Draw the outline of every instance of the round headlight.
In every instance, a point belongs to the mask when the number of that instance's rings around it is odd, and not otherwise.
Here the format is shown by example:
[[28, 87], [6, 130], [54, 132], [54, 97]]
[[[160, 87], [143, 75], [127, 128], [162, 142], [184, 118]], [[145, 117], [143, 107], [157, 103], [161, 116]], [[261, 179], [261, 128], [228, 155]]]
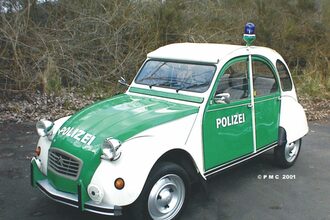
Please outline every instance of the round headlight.
[[54, 123], [50, 121], [45, 119], [42, 119], [36, 123], [36, 125], [37, 133], [42, 137], [47, 136], [51, 134], [51, 131], [54, 125]]
[[105, 140], [102, 146], [102, 151], [103, 155], [101, 156], [103, 159], [107, 159], [113, 161], [113, 160], [117, 160], [120, 157], [121, 153], [117, 151], [121, 145], [121, 142], [118, 140], [110, 137], [110, 138], [105, 139]]

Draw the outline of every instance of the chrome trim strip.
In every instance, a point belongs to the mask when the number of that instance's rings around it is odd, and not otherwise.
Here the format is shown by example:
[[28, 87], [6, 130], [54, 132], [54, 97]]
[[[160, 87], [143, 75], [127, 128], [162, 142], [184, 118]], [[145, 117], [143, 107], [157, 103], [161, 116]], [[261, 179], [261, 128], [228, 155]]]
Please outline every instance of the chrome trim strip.
[[[55, 201], [61, 203], [77, 208], [79, 208], [78, 199], [78, 195], [73, 194], [60, 191], [56, 190], [49, 182], [46, 178], [45, 180], [41, 180], [36, 183], [37, 186], [46, 196]], [[118, 206], [112, 206], [101, 204], [97, 204], [93, 201], [91, 200], [87, 202], [86, 202], [84, 206], [85, 210], [91, 212], [104, 215], [112, 216], [116, 215], [120, 215], [122, 214], [121, 210], [122, 208]]]
[[226, 169], [236, 165], [250, 159], [259, 155], [277, 146], [277, 142], [274, 143], [269, 145], [256, 151], [256, 153], [252, 153], [234, 160], [211, 169], [203, 173], [206, 178], [210, 176]]

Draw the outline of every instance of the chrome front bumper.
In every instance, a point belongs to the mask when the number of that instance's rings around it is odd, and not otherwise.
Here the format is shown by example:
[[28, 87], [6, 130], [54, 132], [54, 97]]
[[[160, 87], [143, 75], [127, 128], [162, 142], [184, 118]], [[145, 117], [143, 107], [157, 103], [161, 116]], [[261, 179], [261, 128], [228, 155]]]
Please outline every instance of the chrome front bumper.
[[31, 162], [31, 182], [32, 186], [36, 186], [38, 188], [47, 196], [55, 201], [77, 208], [84, 211], [87, 211], [99, 214], [111, 216], [115, 216], [122, 215], [122, 207], [118, 206], [111, 206], [104, 204], [98, 204], [91, 200], [86, 202], [82, 202], [82, 196], [81, 187], [78, 186], [78, 194], [67, 193], [58, 190], [53, 187], [45, 177], [45, 176], [41, 178], [41, 173], [35, 162], [35, 158], [33, 158]]
[[[50, 198], [56, 201], [73, 207], [78, 208], [80, 207], [80, 203], [78, 199], [78, 196], [73, 194], [69, 193], [62, 192], [57, 190], [51, 186], [47, 179], [43, 180], [41, 180], [36, 182], [37, 187], [46, 195]], [[84, 204], [84, 210], [87, 211], [95, 213], [104, 215], [117, 216], [122, 214], [122, 208], [118, 206], [106, 206], [101, 204], [97, 204], [91, 200]]]

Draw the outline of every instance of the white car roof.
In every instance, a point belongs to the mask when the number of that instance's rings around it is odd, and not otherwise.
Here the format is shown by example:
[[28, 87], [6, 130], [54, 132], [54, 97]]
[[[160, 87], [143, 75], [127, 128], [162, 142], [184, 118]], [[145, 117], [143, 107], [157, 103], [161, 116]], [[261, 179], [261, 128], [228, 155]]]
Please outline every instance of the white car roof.
[[[240, 49], [243, 55], [243, 52], [244, 49], [246, 54], [246, 46], [225, 44], [203, 43], [177, 43], [173, 44], [170, 44], [159, 48], [154, 51], [150, 52], [147, 56], [148, 58], [159, 59], [173, 60], [186, 61], [196, 62], [209, 63], [216, 64], [223, 58], [227, 56], [232, 53], [236, 52], [235, 55]], [[251, 49], [253, 52], [251, 53], [256, 53], [260, 52], [265, 53], [269, 55], [273, 55], [278, 53], [273, 50], [268, 48], [252, 46]]]

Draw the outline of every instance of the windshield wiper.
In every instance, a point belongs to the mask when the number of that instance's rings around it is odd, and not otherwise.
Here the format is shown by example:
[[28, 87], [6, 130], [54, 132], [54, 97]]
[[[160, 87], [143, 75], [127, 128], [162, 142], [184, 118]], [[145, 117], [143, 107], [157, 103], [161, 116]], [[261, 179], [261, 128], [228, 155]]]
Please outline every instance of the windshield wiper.
[[185, 86], [181, 86], [180, 88], [176, 89], [177, 94], [180, 90], [184, 89], [188, 89], [196, 87], [205, 86], [209, 85], [209, 83], [207, 82], [203, 82], [205, 83], [192, 84]]
[[152, 83], [154, 84], [150, 84], [149, 86], [150, 90], [153, 86], [158, 86], [160, 84], [158, 83]]
[[157, 82], [159, 83], [154, 83], [149, 85], [150, 90], [153, 86], [167, 86], [171, 84], [169, 82], [165, 82], [161, 83]]

